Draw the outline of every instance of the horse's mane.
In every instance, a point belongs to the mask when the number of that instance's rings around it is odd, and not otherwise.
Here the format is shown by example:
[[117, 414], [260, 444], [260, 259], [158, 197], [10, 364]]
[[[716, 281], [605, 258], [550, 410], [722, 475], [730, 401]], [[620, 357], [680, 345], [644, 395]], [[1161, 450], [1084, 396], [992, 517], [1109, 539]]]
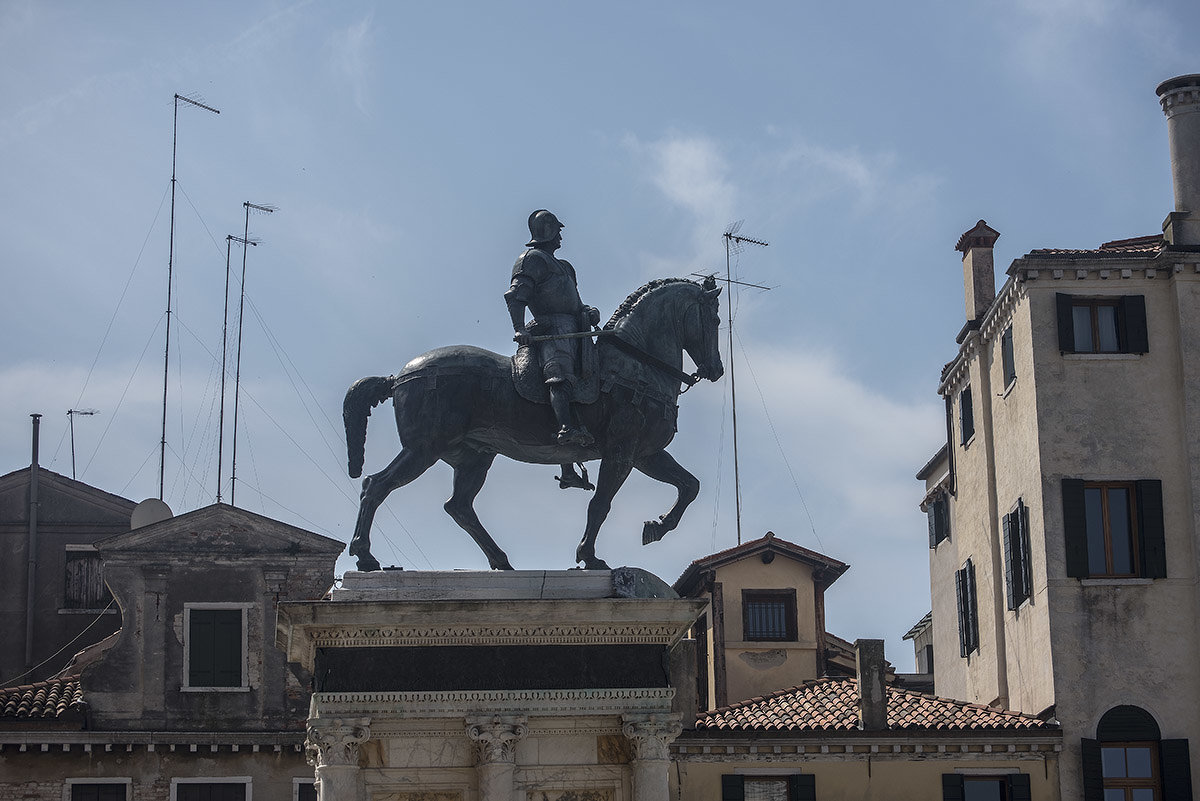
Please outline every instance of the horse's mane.
[[664, 278], [660, 279], [653, 279], [630, 294], [617, 308], [608, 322], [603, 326], [603, 330], [612, 330], [620, 320], [629, 315], [637, 304], [648, 295], [658, 289], [669, 285], [680, 284], [689, 284], [699, 287], [700, 285], [690, 279], [680, 278]]

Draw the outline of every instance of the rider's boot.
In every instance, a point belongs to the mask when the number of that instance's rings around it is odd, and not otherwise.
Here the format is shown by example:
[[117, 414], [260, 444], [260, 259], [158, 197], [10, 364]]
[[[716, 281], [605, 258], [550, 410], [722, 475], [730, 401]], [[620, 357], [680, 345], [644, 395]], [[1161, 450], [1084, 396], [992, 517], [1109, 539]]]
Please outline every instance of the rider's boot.
[[569, 463], [561, 465], [562, 475], [555, 477], [559, 482], [560, 489], [579, 488], [591, 491], [595, 489], [594, 485], [588, 480], [586, 468], [581, 463], [580, 466], [583, 472], [582, 476], [575, 471], [574, 465]]

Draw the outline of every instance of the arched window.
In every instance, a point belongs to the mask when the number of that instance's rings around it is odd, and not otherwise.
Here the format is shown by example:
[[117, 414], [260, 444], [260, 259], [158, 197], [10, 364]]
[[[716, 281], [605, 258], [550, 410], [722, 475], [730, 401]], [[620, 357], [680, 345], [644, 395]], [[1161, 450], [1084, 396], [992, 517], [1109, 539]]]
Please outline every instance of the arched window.
[[1123, 705], [1110, 709], [1099, 721], [1095, 740], [1082, 740], [1084, 793], [1085, 801], [1172, 801], [1192, 798], [1188, 740], [1162, 740], [1158, 724], [1149, 713], [1135, 706]]

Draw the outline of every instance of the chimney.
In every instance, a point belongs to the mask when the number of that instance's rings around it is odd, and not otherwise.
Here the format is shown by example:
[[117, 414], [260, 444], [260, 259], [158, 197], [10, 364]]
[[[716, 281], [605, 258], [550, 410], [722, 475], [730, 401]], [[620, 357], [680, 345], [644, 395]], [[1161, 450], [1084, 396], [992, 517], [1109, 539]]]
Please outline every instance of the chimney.
[[1167, 244], [1189, 249], [1200, 248], [1200, 73], [1168, 79], [1158, 86], [1156, 91], [1167, 119], [1175, 209], [1167, 218], [1162, 227]]
[[859, 729], [866, 731], [887, 730], [887, 698], [885, 677], [886, 665], [884, 654], [884, 641], [880, 639], [859, 639], [855, 641], [856, 668], [859, 698]]
[[995, 286], [993, 252], [993, 247], [1000, 234], [988, 226], [984, 220], [979, 220], [975, 227], [963, 234], [954, 248], [963, 253], [963, 269], [966, 317], [969, 322], [981, 319], [991, 305], [995, 297]]

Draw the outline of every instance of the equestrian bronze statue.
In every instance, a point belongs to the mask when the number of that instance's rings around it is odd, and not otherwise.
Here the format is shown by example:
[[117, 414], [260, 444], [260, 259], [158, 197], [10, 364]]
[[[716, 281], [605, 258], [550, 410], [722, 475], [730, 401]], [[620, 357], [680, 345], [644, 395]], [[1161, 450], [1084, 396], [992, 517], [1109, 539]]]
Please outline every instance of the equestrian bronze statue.
[[[468, 345], [441, 347], [414, 358], [395, 376], [362, 378], [351, 386], [343, 403], [351, 478], [362, 475], [367, 421], [373, 407], [391, 398], [403, 449], [386, 468], [364, 479], [359, 513], [350, 549], [359, 570], [379, 570], [381, 565], [370, 553], [370, 531], [377, 508], [392, 491], [413, 481], [441, 459], [453, 468], [453, 493], [443, 508], [481, 547], [493, 569], [512, 569], [510, 561], [479, 520], [472, 505], [497, 454], [528, 463], [565, 466], [600, 459], [594, 495], [588, 506], [586, 527], [574, 558], [586, 569], [609, 569], [595, 553], [596, 536], [610, 509], [613, 498], [633, 469], [677, 488], [677, 500], [667, 513], [643, 525], [643, 544], [657, 541], [676, 528], [686, 508], [697, 497], [700, 483], [665, 450], [675, 435], [678, 395], [700, 379], [717, 380], [724, 374], [718, 344], [720, 290], [711, 278], [702, 284], [684, 279], [655, 279], [630, 294], [600, 331], [533, 326], [518, 328], [519, 355], [512, 358]], [[593, 336], [594, 367], [572, 373], [568, 417], [551, 404], [550, 370], [543, 370], [544, 357], [531, 358], [528, 346], [560, 338], [577, 342]], [[681, 370], [684, 351], [697, 367], [691, 376]]]

